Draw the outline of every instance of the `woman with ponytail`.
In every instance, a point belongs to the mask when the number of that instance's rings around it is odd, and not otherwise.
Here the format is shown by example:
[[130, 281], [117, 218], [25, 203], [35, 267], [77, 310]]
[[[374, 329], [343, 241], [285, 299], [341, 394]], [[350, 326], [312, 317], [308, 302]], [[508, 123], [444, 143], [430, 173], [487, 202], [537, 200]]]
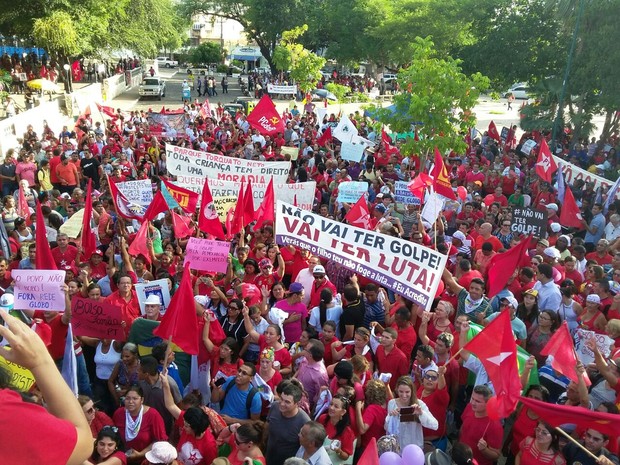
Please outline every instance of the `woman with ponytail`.
[[[315, 328], [320, 335], [322, 335], [324, 324], [328, 321], [333, 321], [338, 329], [339, 325], [339, 321], [343, 311], [342, 306], [336, 304], [333, 300], [333, 294], [332, 290], [328, 288], [324, 288], [320, 294], [320, 301], [319, 306], [313, 308], [310, 313], [309, 324]], [[336, 333], [336, 338], [341, 336], [337, 333]]]

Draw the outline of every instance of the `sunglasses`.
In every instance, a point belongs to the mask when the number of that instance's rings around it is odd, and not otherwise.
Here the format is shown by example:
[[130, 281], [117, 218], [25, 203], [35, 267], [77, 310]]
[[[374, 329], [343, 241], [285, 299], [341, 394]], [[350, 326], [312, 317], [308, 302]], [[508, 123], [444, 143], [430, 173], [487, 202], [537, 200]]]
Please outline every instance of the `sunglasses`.
[[438, 375], [425, 374], [424, 377], [424, 379], [432, 381], [437, 381], [438, 379]]
[[111, 426], [107, 425], [109, 426], [104, 426], [102, 429], [102, 431], [110, 431], [110, 430], [116, 433], [118, 432], [118, 428], [114, 426]]
[[237, 446], [244, 444], [247, 444], [251, 442], [252, 441], [239, 441], [236, 435], [234, 436], [234, 440]]

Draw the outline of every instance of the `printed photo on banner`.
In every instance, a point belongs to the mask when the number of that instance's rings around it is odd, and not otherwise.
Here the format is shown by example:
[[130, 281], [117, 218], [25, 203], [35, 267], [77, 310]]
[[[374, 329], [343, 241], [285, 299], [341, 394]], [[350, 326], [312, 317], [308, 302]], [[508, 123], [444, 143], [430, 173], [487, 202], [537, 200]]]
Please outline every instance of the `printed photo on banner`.
[[287, 183], [290, 166], [290, 162], [267, 162], [248, 160], [203, 152], [166, 144], [167, 169], [174, 176], [188, 176], [202, 178], [204, 183], [204, 178], [216, 179], [237, 182], [250, 179], [252, 183], [263, 183], [267, 184], [272, 177], [276, 183]]
[[230, 251], [230, 244], [227, 242], [190, 237], [186, 249], [184, 265], [189, 263], [190, 268], [195, 270], [226, 273], [228, 264], [227, 261]]
[[14, 309], [19, 310], [31, 310], [54, 311], [65, 312], [65, 294], [62, 288], [64, 284], [66, 271], [44, 270], [12, 270], [11, 275], [14, 281]]
[[366, 193], [368, 190], [368, 183], [361, 181], [346, 181], [348, 182], [343, 182], [338, 185], [338, 194], [337, 201], [343, 203], [354, 203], [358, 201], [361, 195]]
[[170, 292], [167, 278], [144, 283], [139, 283], [135, 285], [135, 287], [140, 306], [141, 314], [144, 315], [145, 311], [144, 301], [152, 294], [158, 296], [162, 304], [161, 313], [162, 317], [165, 313], [170, 303]]
[[513, 209], [511, 227], [511, 231], [518, 234], [528, 235], [531, 234], [535, 237], [544, 237], [546, 233], [547, 223], [547, 211], [541, 211], [530, 208], [520, 208], [518, 207]]
[[116, 183], [116, 185], [119, 190], [130, 202], [145, 206], [149, 206], [153, 200], [153, 191], [152, 184], [150, 179], [146, 179], [142, 180], [136, 180]]
[[101, 301], [74, 296], [71, 301], [72, 313], [72, 325], [74, 336], [86, 336], [101, 339], [112, 339], [119, 340], [124, 337], [124, 330], [122, 326], [122, 316], [120, 307]]
[[394, 237], [344, 224], [300, 209], [292, 205], [278, 200], [276, 214], [276, 240], [278, 244], [306, 248], [313, 254], [332, 261], [393, 291], [429, 310], [435, 296], [447, 260], [447, 256], [427, 247]]
[[523, 143], [521, 148], [520, 151], [526, 155], [529, 156], [529, 155], [536, 145], [535, 141], [531, 139], [529, 139]]
[[395, 202], [400, 203], [407, 205], [421, 205], [420, 199], [414, 196], [412, 192], [408, 188], [408, 182], [402, 181], [396, 181], [394, 184], [394, 198]]

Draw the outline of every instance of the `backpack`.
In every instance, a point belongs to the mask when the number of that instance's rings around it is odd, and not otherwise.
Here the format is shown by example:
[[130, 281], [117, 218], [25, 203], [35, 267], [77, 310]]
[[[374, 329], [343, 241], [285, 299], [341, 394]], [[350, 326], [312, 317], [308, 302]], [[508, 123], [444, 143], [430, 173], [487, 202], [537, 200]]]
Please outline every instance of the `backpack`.
[[[250, 385], [251, 387], [246, 398], [246, 407], [248, 419], [251, 418], [251, 409], [253, 398], [258, 392], [254, 386]], [[233, 379], [225, 389], [224, 396], [220, 402], [220, 411], [224, 406], [224, 401], [226, 396], [235, 384]]]

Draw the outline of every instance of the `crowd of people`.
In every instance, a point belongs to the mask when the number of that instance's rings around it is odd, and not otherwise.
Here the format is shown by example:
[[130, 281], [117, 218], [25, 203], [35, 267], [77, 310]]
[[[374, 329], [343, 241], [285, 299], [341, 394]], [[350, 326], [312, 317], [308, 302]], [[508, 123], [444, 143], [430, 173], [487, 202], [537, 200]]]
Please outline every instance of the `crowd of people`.
[[[562, 426], [574, 438], [571, 442], [529, 408], [520, 406], [507, 418], [499, 420], [486, 410], [494, 388], [476, 356], [463, 348], [473, 327], [484, 327], [502, 312], [510, 312], [515, 340], [529, 355], [521, 376], [524, 396], [537, 400], [617, 414], [620, 370], [620, 218], [615, 201], [603, 206], [606, 193], [575, 182], [571, 187], [582, 208], [583, 228], [563, 228], [554, 187], [536, 177], [537, 150], [521, 153], [523, 142], [548, 135], [525, 133], [519, 142], [503, 144], [486, 134], [471, 143], [467, 152], [446, 157], [452, 187], [466, 187], [465, 195], [449, 202], [433, 226], [420, 219], [420, 206], [396, 203], [394, 182], [411, 180], [430, 167], [422, 157], [401, 155], [401, 141], [387, 142], [372, 121], [355, 112], [348, 116], [361, 135], [374, 143], [360, 163], [341, 160], [338, 140], [320, 141], [323, 132], [339, 123], [335, 113], [318, 122], [316, 114], [285, 111], [286, 130], [270, 138], [250, 126], [245, 115], [218, 111], [205, 119], [195, 101], [184, 106], [191, 123], [174, 141], [152, 136], [144, 114], [119, 112], [102, 126], [83, 115], [73, 130], [35, 132], [29, 127], [20, 147], [7, 151], [0, 173], [3, 195], [2, 221], [11, 255], [0, 259], [0, 314], [7, 323], [0, 331], [13, 350], [0, 349], [0, 355], [31, 370], [37, 383], [20, 396], [11, 390], [10, 375], [0, 378], [3, 400], [0, 436], [15, 442], [32, 439], [23, 451], [32, 461], [17, 455], [9, 463], [146, 463], [283, 465], [295, 457], [312, 465], [356, 464], [363, 450], [376, 440], [380, 450], [402, 451], [412, 443], [427, 452], [446, 451], [455, 463], [489, 465], [505, 456], [509, 464], [618, 464], [618, 440], [592, 427], [580, 427], [577, 409], [575, 424]], [[161, 188], [161, 178], [176, 182], [166, 169], [166, 143], [248, 160], [291, 161], [281, 147], [297, 147], [300, 156], [292, 162], [288, 183], [315, 181], [314, 210], [323, 217], [343, 221], [351, 206], [336, 199], [339, 184], [351, 180], [365, 181], [372, 229], [433, 249], [449, 256], [442, 283], [429, 310], [332, 261], [295, 247], [276, 245], [274, 224], [251, 225], [231, 239], [227, 273], [191, 272], [200, 347], [194, 359], [152, 334], [162, 319], [162, 300], [155, 294], [140, 302], [134, 285], [164, 279], [173, 296], [183, 277], [184, 252], [189, 236], [177, 237], [170, 210], [149, 223], [148, 255], [130, 255], [139, 224], [119, 216], [110, 194], [109, 180], [151, 179], [154, 192]], [[11, 269], [36, 269], [36, 234], [45, 231], [57, 269], [66, 271], [65, 312], [42, 312], [13, 307]], [[74, 339], [79, 396], [76, 402], [60, 376], [75, 297], [106, 302], [121, 307], [123, 335], [114, 340], [82, 336]], [[512, 207], [524, 207], [526, 199], [532, 208], [547, 212], [547, 232], [531, 242], [528, 265], [516, 269], [499, 294], [486, 296], [494, 256], [514, 248], [524, 238], [512, 231]], [[577, 369], [588, 373], [592, 383], [572, 381], [553, 369], [541, 350], [564, 321], [573, 335], [581, 329], [609, 337], [609, 348], [588, 341], [595, 362]], [[93, 183], [93, 219], [99, 248], [87, 257], [79, 241], [59, 229], [84, 206], [87, 182]], [[589, 166], [615, 154], [600, 143], [580, 162]], [[18, 429], [34, 431], [36, 422], [49, 426], [41, 443]], [[195, 215], [189, 215], [193, 236], [204, 237]], [[40, 203], [45, 225], [34, 225], [36, 202]], [[35, 335], [24, 322], [37, 327]]]

